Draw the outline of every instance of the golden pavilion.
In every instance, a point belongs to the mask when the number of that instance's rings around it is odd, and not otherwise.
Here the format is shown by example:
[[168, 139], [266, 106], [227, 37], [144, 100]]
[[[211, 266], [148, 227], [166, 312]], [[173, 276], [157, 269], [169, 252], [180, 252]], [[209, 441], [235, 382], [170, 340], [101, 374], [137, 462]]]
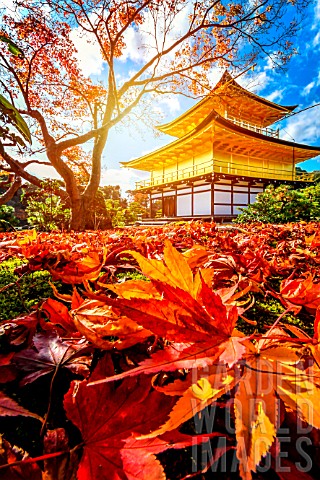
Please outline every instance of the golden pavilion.
[[274, 123], [291, 114], [297, 106], [285, 106], [271, 102], [243, 88], [229, 73], [225, 72], [210, 94], [172, 122], [157, 127], [160, 131], [177, 138], [172, 142], [153, 152], [128, 162], [121, 162], [124, 166], [150, 172], [150, 178], [136, 183], [136, 191], [150, 194], [150, 217], [154, 218], [160, 211], [163, 217], [175, 219], [208, 218], [217, 220], [235, 217], [241, 211], [238, 209], [254, 202], [257, 194], [263, 191], [267, 185], [291, 184], [297, 187], [302, 187], [313, 181], [313, 174], [297, 172], [295, 165], [320, 154], [320, 148], [279, 139], [279, 128], [270, 128]]

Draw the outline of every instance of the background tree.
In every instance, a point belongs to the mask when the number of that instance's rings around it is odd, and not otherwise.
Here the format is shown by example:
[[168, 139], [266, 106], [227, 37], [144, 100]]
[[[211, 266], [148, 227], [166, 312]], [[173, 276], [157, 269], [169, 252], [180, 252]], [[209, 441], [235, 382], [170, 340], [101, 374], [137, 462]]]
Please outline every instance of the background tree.
[[[27, 121], [34, 139], [34, 149], [28, 148], [23, 151], [0, 144], [0, 157], [18, 175], [40, 186], [40, 181], [25, 171], [26, 166], [32, 162], [44, 162], [52, 165], [64, 180], [66, 193], [71, 210], [71, 229], [81, 229], [94, 227], [94, 204], [101, 177], [101, 158], [106, 146], [110, 129], [134, 112], [144, 99], [151, 100], [157, 94], [186, 92], [194, 97], [209, 93], [212, 87], [208, 73], [213, 64], [237, 69], [250, 65], [260, 54], [269, 56], [277, 64], [285, 64], [294, 52], [291, 40], [300, 26], [295, 17], [308, 2], [301, 0], [256, 0], [248, 2], [165, 0], [29, 0], [23, 3], [17, 0], [15, 15], [3, 14], [0, 28], [2, 37], [12, 35], [15, 43], [24, 53], [24, 57], [15, 55], [7, 49], [5, 44], [0, 45], [1, 88]], [[77, 64], [71, 33], [74, 28], [96, 44], [105, 63], [103, 75], [106, 80], [101, 85], [85, 77]], [[128, 79], [116, 74], [124, 68], [120, 57], [125, 58], [126, 44], [130, 35], [140, 35], [144, 64], [138, 64]], [[70, 163], [74, 162], [69, 150], [82, 147], [90, 164], [81, 180]], [[38, 154], [42, 148], [48, 158], [44, 161]]]

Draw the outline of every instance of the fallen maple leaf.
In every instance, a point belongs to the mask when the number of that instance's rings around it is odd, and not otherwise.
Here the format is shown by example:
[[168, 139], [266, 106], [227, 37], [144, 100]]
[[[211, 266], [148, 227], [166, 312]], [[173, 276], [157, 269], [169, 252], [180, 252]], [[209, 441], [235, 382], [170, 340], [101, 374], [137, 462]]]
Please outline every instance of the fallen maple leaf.
[[[84, 450], [77, 475], [78, 480], [114, 480], [118, 479], [141, 480], [160, 480], [165, 478], [162, 467], [152, 452], [159, 452], [158, 446], [136, 441], [134, 435], [146, 433], [160, 425], [165, 419], [175, 402], [176, 398], [166, 396], [151, 389], [150, 377], [144, 376], [126, 380], [118, 387], [113, 383], [104, 384], [94, 388], [87, 389], [87, 381], [73, 381], [64, 401], [64, 406], [68, 417], [80, 430], [84, 444]], [[106, 375], [112, 375], [113, 368], [108, 357], [98, 364], [92, 379], [96, 379]], [[161, 451], [171, 447], [161, 444]]]
[[107, 251], [104, 250], [102, 260], [97, 252], [91, 252], [84, 256], [77, 254], [70, 254], [69, 252], [65, 252], [64, 257], [61, 253], [54, 265], [48, 265], [48, 268], [54, 280], [61, 279], [64, 283], [73, 284], [79, 284], [86, 280], [93, 280], [97, 279], [105, 262]]
[[312, 311], [316, 310], [320, 305], [320, 283], [316, 284], [313, 281], [313, 277], [310, 273], [306, 278], [292, 279], [287, 279], [282, 281], [280, 287], [280, 293], [283, 299], [290, 302], [292, 304], [300, 306], [296, 309], [297, 313], [301, 308], [303, 306]]
[[[215, 362], [223, 352], [217, 347], [224, 342], [227, 348], [227, 343], [232, 336], [238, 316], [236, 306], [230, 306], [228, 311], [220, 297], [216, 294], [202, 281], [202, 287], [198, 294], [201, 304], [187, 292], [163, 282], [152, 280], [153, 284], [162, 295], [162, 300], [152, 299], [113, 299], [107, 298], [105, 302], [116, 308], [128, 317], [160, 337], [172, 342], [161, 351], [152, 354], [150, 359], [143, 361], [140, 366], [114, 377], [118, 379], [141, 373], [155, 373], [161, 370], [165, 371], [209, 365]], [[225, 354], [223, 359], [234, 364], [244, 352], [241, 343], [244, 338], [232, 344], [237, 347], [232, 349], [233, 356]]]
[[29, 345], [36, 331], [39, 321], [37, 311], [18, 317], [8, 322], [2, 324], [2, 328], [8, 343], [12, 346], [16, 347], [20, 347], [25, 343]]
[[23, 416], [32, 417], [37, 419], [41, 421], [43, 421], [43, 419], [39, 416], [27, 410], [21, 406], [14, 400], [7, 396], [2, 392], [0, 390], [0, 416], [19, 416], [19, 415]]
[[[174, 406], [170, 413], [169, 418], [162, 426], [150, 434], [145, 435], [143, 438], [152, 438], [178, 428], [183, 423], [190, 419], [205, 408], [213, 403], [224, 394], [232, 389], [237, 382], [233, 371], [226, 368], [224, 364], [217, 364], [209, 367], [204, 371], [201, 369], [194, 369], [188, 373], [187, 378], [183, 381], [179, 380], [173, 384], [169, 384], [168, 388], [163, 388], [160, 390], [169, 395], [176, 394], [182, 395]], [[182, 385], [185, 385], [183, 393], [182, 390]]]
[[88, 344], [82, 341], [76, 342], [77, 341], [64, 342], [56, 334], [50, 333], [42, 334], [38, 333], [33, 338], [34, 348], [21, 351], [14, 356], [13, 361], [18, 368], [23, 371], [28, 373], [21, 382], [21, 386], [36, 380], [41, 376], [55, 371], [59, 368], [65, 367], [74, 373], [84, 376], [89, 374], [89, 366], [91, 362], [91, 358], [88, 354]]
[[65, 451], [66, 453], [53, 458], [48, 458], [44, 460], [44, 471], [42, 476], [42, 480], [74, 480], [76, 477], [76, 472], [79, 462], [76, 452], [70, 451], [68, 437], [64, 428], [58, 428], [53, 430], [47, 430], [46, 434], [43, 441], [45, 454], [52, 454], [50, 453]]
[[154, 334], [152, 332], [144, 328], [125, 316], [117, 314], [112, 307], [100, 301], [94, 300], [87, 300], [77, 309], [71, 312], [75, 328], [91, 342], [96, 347], [104, 349], [124, 349], [143, 341]]
[[[145, 257], [139, 253], [131, 250], [124, 252], [131, 255], [138, 263], [143, 274], [152, 280], [161, 282], [180, 289], [190, 294], [193, 298], [197, 298], [199, 290], [201, 290], [202, 280], [210, 284], [212, 280], [213, 272], [208, 269], [204, 269], [202, 279], [198, 271], [194, 276], [185, 256], [177, 251], [169, 240], [165, 240], [164, 245], [164, 253], [163, 260], [150, 259]], [[143, 281], [136, 281], [136, 286], [143, 291], [143, 285], [147, 283]], [[131, 293], [130, 299], [139, 295]], [[149, 288], [152, 294], [152, 284]], [[142, 294], [140, 298], [145, 298]]]
[[276, 340], [266, 336], [267, 341], [261, 340], [252, 347], [252, 352], [247, 354], [244, 366], [244, 373], [239, 382], [235, 398], [235, 420], [237, 444], [237, 454], [240, 464], [240, 474], [243, 480], [248, 480], [252, 478], [251, 471], [255, 472], [261, 458], [267, 454], [275, 438], [279, 424], [278, 417], [279, 404], [276, 395], [291, 409], [296, 410], [299, 417], [304, 421], [318, 428], [320, 427], [320, 412], [314, 406], [320, 402], [320, 389], [306, 371], [299, 368], [299, 348], [293, 343], [284, 342], [279, 346]]
[[[51, 324], [56, 325], [58, 333], [62, 334], [65, 333], [75, 333], [77, 330], [74, 324], [72, 317], [69, 312], [68, 308], [62, 303], [52, 298], [48, 298], [42, 305], [41, 309], [46, 313], [49, 318]], [[43, 322], [42, 327], [45, 331], [47, 326], [44, 322]]]

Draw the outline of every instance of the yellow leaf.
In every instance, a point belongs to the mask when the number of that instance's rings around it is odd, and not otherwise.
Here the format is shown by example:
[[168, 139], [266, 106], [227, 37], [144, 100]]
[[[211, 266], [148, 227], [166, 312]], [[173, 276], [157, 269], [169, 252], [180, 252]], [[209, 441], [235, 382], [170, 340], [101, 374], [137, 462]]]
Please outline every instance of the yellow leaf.
[[135, 251], [127, 250], [122, 253], [127, 253], [131, 255], [138, 263], [143, 274], [148, 277], [155, 280], [168, 283], [172, 285], [176, 286], [174, 280], [171, 276], [169, 269], [164, 265], [163, 261], [153, 259], [149, 259], [145, 257], [139, 253]]
[[319, 407], [320, 403], [320, 387], [313, 378], [312, 373], [310, 376], [306, 370], [301, 370], [295, 366], [286, 364], [282, 366], [281, 375], [277, 375], [277, 384], [276, 386], [277, 392], [285, 404], [294, 410], [296, 410], [298, 415], [302, 420], [319, 429], [320, 427], [320, 411]]
[[164, 259], [167, 266], [170, 271], [171, 275], [174, 279], [176, 286], [192, 294], [193, 292], [193, 275], [191, 269], [183, 255], [178, 252], [173, 246], [169, 240], [166, 240], [164, 250]]
[[237, 457], [240, 463], [239, 468], [240, 474], [243, 480], [248, 480], [252, 478], [251, 472], [256, 471], [256, 467], [269, 450], [273, 442], [276, 435], [276, 429], [278, 414], [278, 407], [273, 384], [274, 380], [272, 375], [265, 373], [261, 367], [260, 362], [254, 360], [249, 364], [252, 369], [247, 369], [240, 382], [239, 387], [235, 396], [235, 420], [237, 444]]
[[151, 259], [146, 258], [139, 253], [134, 251], [127, 251], [123, 253], [130, 253], [137, 261], [143, 274], [151, 279], [160, 281], [168, 284], [172, 286], [177, 287], [186, 291], [193, 295], [193, 274], [188, 264], [183, 255], [178, 252], [172, 245], [170, 241], [165, 241], [164, 258], [164, 262], [159, 260]]
[[33, 229], [34, 230], [25, 230], [17, 234], [17, 244], [19, 245], [23, 245], [28, 244], [37, 239], [37, 231]]
[[[147, 299], [151, 297], [160, 299], [161, 296], [152, 284], [149, 282], [141, 280], [129, 280], [122, 283], [104, 285], [105, 287], [114, 292], [119, 296], [126, 299], [137, 298], [145, 298]], [[97, 285], [101, 285], [99, 281]]]
[[[206, 407], [211, 404], [234, 386], [235, 379], [232, 371], [228, 371], [223, 364], [219, 364], [208, 367], [208, 376], [201, 377], [186, 390], [183, 395], [174, 406], [170, 414], [168, 421], [157, 430], [141, 438], [152, 438], [179, 427], [183, 423], [191, 418]], [[201, 370], [199, 370], [197, 375], [201, 375]], [[185, 381], [188, 383], [188, 379]]]

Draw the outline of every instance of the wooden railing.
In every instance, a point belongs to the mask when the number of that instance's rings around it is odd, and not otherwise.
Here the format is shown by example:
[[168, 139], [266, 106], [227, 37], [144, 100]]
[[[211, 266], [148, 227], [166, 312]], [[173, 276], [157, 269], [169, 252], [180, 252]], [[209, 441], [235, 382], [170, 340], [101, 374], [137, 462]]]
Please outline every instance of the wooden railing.
[[313, 173], [295, 172], [294, 173], [275, 168], [255, 167], [244, 165], [235, 164], [231, 162], [225, 162], [217, 159], [213, 160], [211, 160], [189, 167], [161, 175], [156, 176], [150, 179], [136, 182], [136, 189], [140, 189], [167, 184], [175, 181], [186, 180], [210, 173], [217, 173], [238, 176], [242, 176], [265, 179], [286, 180], [294, 180], [308, 182], [312, 182], [314, 178]]
[[241, 120], [232, 117], [228, 117], [227, 114], [225, 118], [233, 123], [249, 130], [254, 131], [263, 135], [268, 136], [275, 138], [279, 138], [279, 129], [263, 128], [257, 126]]

